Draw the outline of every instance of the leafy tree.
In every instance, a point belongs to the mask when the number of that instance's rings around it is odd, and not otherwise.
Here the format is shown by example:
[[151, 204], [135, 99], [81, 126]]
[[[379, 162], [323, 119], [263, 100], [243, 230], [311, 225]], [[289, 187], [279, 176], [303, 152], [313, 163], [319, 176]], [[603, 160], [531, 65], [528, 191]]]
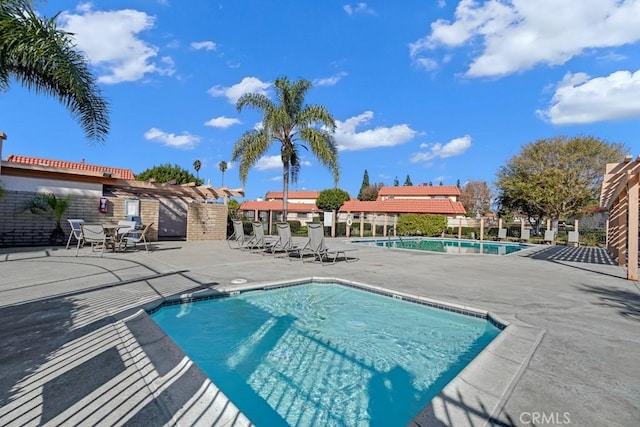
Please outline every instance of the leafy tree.
[[226, 161], [221, 161], [219, 164], [219, 168], [221, 172], [222, 176], [221, 186], [224, 186], [224, 174], [228, 167], [228, 165]]
[[350, 200], [350, 196], [348, 192], [344, 190], [338, 188], [334, 188], [321, 191], [316, 200], [316, 206], [320, 209], [324, 211], [331, 211], [338, 210], [346, 201]]
[[362, 198], [363, 194], [363, 190], [370, 186], [369, 176], [368, 173], [367, 169], [365, 169], [361, 186], [357, 199], [361, 201], [365, 199]]
[[442, 179], [439, 183], [439, 186], [443, 186], [444, 185]]
[[457, 179], [456, 184], [457, 188], [460, 189], [461, 189], [461, 184], [459, 179]]
[[199, 178], [199, 171], [201, 168], [201, 161], [197, 159], [197, 160], [194, 161], [193, 166], [196, 172], [196, 178]]
[[267, 151], [273, 141], [280, 144], [280, 153], [283, 165], [283, 218], [287, 218], [288, 192], [289, 180], [296, 183], [301, 165], [300, 148], [308, 149], [307, 144], [320, 163], [332, 171], [336, 186], [339, 179], [338, 153], [333, 134], [335, 130], [335, 119], [324, 106], [304, 104], [305, 96], [312, 84], [303, 78], [291, 83], [285, 76], [275, 80], [274, 85], [278, 102], [277, 104], [261, 93], [246, 93], [238, 99], [236, 106], [239, 112], [245, 107], [250, 107], [263, 112], [262, 127], [247, 132], [236, 142], [232, 154], [232, 161], [239, 161], [239, 175], [244, 186], [249, 170]]
[[72, 34], [58, 29], [56, 22], [57, 15], [51, 18], [41, 17], [34, 11], [30, 0], [1, 0], [0, 5], [0, 91], [8, 91], [12, 78], [37, 94], [42, 93], [55, 97], [65, 106], [78, 121], [88, 139], [104, 142], [108, 134], [110, 124], [109, 119], [108, 103], [102, 96], [83, 54], [76, 49]]
[[529, 216], [536, 216], [539, 220], [544, 217], [555, 220], [579, 214], [589, 205], [597, 202], [606, 163], [621, 161], [627, 149], [622, 144], [606, 142], [598, 138], [589, 136], [566, 137], [559, 136], [552, 138], [539, 140], [525, 145], [520, 153], [511, 158], [506, 165], [498, 169], [496, 186], [500, 213], [521, 212]]
[[169, 163], [158, 166], [155, 166], [136, 175], [136, 180], [141, 181], [147, 181], [151, 179], [158, 183], [163, 183], [172, 182], [179, 185], [194, 182], [198, 185], [202, 185], [203, 181], [197, 177], [193, 176], [190, 172], [177, 165], [171, 165]]
[[460, 201], [464, 206], [467, 213], [475, 217], [480, 217], [485, 215], [491, 211], [492, 192], [486, 182], [482, 181], [469, 181], [461, 190]]
[[55, 227], [50, 236], [51, 243], [63, 243], [65, 235], [61, 225], [61, 219], [71, 205], [71, 199], [68, 197], [57, 198], [53, 193], [42, 193], [35, 196], [24, 205], [24, 210], [28, 210], [33, 214], [40, 215], [55, 221]]
[[406, 186], [413, 186], [413, 184], [409, 175], [407, 174], [405, 181], [403, 185]]
[[399, 186], [399, 181], [397, 177], [397, 175], [394, 179], [393, 186], [397, 186], [395, 187]]
[[371, 185], [361, 190], [361, 199], [359, 200], [366, 201], [374, 201], [377, 199], [379, 191], [384, 185], [383, 183], [377, 183], [372, 185]]

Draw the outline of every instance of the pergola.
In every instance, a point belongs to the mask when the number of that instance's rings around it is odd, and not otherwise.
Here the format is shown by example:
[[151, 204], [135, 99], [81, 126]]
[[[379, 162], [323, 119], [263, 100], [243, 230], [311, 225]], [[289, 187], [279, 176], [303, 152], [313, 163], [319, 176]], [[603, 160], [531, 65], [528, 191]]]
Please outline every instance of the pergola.
[[639, 201], [640, 155], [634, 161], [631, 156], [626, 156], [623, 162], [607, 164], [602, 186], [600, 201], [600, 206], [609, 212], [609, 218], [607, 222], [607, 250], [613, 257], [617, 259], [618, 265], [627, 267], [627, 279], [638, 281], [638, 261]]

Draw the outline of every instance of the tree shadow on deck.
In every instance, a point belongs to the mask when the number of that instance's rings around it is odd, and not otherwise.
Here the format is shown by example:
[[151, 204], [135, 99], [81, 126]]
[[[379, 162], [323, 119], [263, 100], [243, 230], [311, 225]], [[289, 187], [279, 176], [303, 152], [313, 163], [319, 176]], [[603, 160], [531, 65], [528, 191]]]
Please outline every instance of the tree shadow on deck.
[[622, 317], [640, 322], [640, 291], [635, 283], [630, 282], [630, 289], [610, 288], [604, 287], [583, 285], [580, 290], [586, 293], [591, 293], [599, 296], [599, 303], [593, 303], [598, 305], [610, 307], [616, 309]]

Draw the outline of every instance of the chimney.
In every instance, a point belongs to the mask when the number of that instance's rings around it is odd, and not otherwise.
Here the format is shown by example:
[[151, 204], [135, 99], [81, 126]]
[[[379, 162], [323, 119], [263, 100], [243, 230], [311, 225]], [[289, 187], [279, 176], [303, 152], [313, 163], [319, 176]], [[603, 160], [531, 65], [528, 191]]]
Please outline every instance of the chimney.
[[2, 153], [3, 141], [7, 139], [7, 135], [4, 132], [0, 131], [0, 174], [1, 176], [1, 171]]

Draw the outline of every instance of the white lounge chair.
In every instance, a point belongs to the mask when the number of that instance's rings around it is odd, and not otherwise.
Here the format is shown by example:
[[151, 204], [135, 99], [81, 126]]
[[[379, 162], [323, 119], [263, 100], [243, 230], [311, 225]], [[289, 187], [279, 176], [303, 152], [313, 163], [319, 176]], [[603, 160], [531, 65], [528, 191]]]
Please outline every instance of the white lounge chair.
[[78, 244], [82, 245], [82, 230], [80, 225], [84, 223], [84, 219], [67, 219], [70, 225], [71, 229], [67, 243], [66, 249], [69, 249], [70, 243], [73, 237], [77, 240]]
[[580, 246], [579, 237], [579, 232], [577, 231], [569, 231], [568, 233], [568, 237], [567, 241], [569, 245], [571, 245]]
[[521, 233], [520, 240], [520, 241], [524, 242], [528, 242], [530, 239], [530, 229], [523, 229]]
[[323, 224], [318, 222], [312, 222], [307, 224], [309, 239], [307, 243], [298, 253], [299, 257], [302, 259], [306, 253], [313, 255], [313, 261], [317, 260], [324, 264], [324, 260], [331, 260], [334, 264], [340, 256], [348, 263], [350, 259], [356, 261], [357, 257], [350, 258], [347, 256], [347, 252], [357, 252], [357, 248], [330, 250], [325, 244]]
[[507, 229], [505, 228], [500, 228], [498, 231], [498, 240], [506, 240], [507, 238]]
[[548, 242], [552, 244], [555, 244], [555, 230], [551, 229], [553, 230], [546, 230], [544, 234], [544, 242]]

